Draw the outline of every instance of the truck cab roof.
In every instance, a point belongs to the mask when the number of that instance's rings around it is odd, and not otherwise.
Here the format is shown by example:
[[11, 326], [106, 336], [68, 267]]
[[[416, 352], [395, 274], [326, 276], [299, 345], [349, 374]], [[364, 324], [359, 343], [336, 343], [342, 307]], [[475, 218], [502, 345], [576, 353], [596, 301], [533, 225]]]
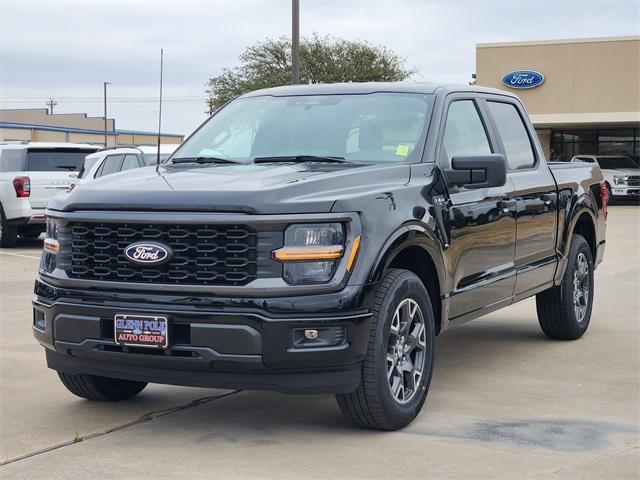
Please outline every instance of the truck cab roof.
[[461, 85], [424, 82], [369, 82], [355, 83], [318, 84], [304, 85], [292, 85], [261, 89], [242, 95], [241, 98], [245, 98], [268, 95], [277, 96], [316, 95], [331, 95], [366, 94], [383, 92], [398, 93], [445, 94], [457, 92], [487, 93], [503, 95], [515, 98], [518, 98], [509, 92], [497, 89], [479, 86]]

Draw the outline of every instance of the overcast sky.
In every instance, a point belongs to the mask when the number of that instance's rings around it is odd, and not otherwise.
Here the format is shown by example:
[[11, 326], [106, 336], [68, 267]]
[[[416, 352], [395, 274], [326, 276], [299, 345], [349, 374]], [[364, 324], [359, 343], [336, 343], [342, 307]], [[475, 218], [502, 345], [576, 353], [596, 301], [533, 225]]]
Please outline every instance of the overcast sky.
[[[55, 113], [85, 112], [91, 115], [102, 115], [102, 90], [104, 81], [109, 81], [109, 116], [116, 118], [116, 128], [154, 131], [157, 127], [157, 110], [159, 50], [165, 48], [165, 77], [163, 130], [174, 133], [188, 133], [205, 119], [205, 82], [223, 68], [236, 65], [238, 56], [245, 47], [267, 38], [290, 34], [290, 0], [128, 1], [0, 0], [0, 108], [43, 107], [50, 96], [58, 102]], [[584, 37], [638, 35], [640, 31], [640, 0], [465, 0], [301, 0], [301, 36], [309, 35], [313, 32], [345, 39], [359, 39], [387, 46], [406, 59], [408, 65], [419, 70], [413, 80], [466, 83], [475, 69], [475, 43]]]

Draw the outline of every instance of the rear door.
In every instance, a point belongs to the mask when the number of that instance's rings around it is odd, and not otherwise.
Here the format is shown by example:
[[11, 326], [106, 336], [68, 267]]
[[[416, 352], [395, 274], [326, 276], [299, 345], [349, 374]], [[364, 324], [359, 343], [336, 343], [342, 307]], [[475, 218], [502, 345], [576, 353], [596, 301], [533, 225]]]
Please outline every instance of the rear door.
[[[449, 187], [451, 204], [449, 214], [451, 228], [450, 245], [445, 254], [453, 279], [449, 315], [450, 321], [468, 314], [478, 316], [491, 309], [511, 303], [515, 280], [514, 260], [516, 231], [515, 206], [511, 181], [508, 176], [506, 184], [501, 187], [473, 189]], [[484, 155], [499, 152], [483, 111], [481, 99], [468, 93], [449, 97], [439, 155], [441, 166], [450, 168], [452, 157], [459, 155]]]
[[65, 192], [76, 177], [84, 161], [85, 156], [96, 151], [92, 150], [63, 148], [30, 148], [27, 152], [27, 174], [30, 178], [31, 186], [31, 193], [29, 199], [32, 208], [45, 208], [51, 198]]
[[518, 101], [508, 97], [496, 96], [486, 100], [486, 105], [498, 136], [498, 146], [507, 159], [509, 170], [509, 175], [512, 179], [517, 203], [517, 228], [515, 258], [516, 282], [514, 294], [516, 299], [529, 296], [541, 289], [551, 286], [556, 266], [557, 204], [557, 187], [552, 174], [545, 161], [534, 130], [526, 119], [526, 113]]

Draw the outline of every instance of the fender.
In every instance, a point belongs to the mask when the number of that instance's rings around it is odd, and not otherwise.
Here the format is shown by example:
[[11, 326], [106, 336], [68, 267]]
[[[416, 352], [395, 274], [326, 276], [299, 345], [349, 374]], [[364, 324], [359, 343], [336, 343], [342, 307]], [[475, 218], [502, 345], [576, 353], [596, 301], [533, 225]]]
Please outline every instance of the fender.
[[450, 290], [446, 282], [447, 278], [441, 244], [434, 233], [423, 225], [414, 223], [402, 226], [391, 234], [378, 253], [377, 259], [368, 276], [368, 282], [378, 282], [381, 278], [383, 273], [398, 255], [407, 248], [416, 246], [422, 248], [430, 257], [435, 267], [438, 278], [438, 285], [440, 293], [441, 310], [440, 321], [440, 332], [446, 328], [448, 316], [444, 293]]
[[557, 253], [559, 262], [554, 279], [554, 284], [559, 285], [565, 272], [570, 245], [572, 236], [579, 218], [584, 213], [588, 214], [595, 229], [597, 224], [597, 207], [591, 198], [584, 192], [576, 201], [569, 204], [565, 207], [565, 212], [564, 223], [558, 237]]

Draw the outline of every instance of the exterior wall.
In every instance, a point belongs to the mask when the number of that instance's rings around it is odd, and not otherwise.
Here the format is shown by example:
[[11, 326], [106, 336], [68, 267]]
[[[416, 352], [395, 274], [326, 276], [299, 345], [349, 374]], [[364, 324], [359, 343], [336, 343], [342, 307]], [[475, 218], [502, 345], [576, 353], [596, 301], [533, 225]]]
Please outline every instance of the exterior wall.
[[[33, 125], [40, 125], [58, 127], [63, 127], [92, 130], [104, 130], [104, 117], [88, 117], [85, 113], [69, 114], [49, 114], [47, 109], [0, 109], [0, 121]], [[115, 123], [114, 119], [107, 119], [107, 130], [115, 130]]]
[[[609, 123], [640, 122], [640, 37], [621, 37], [617, 38], [587, 39], [541, 42], [529, 42], [498, 44], [478, 44], [476, 54], [476, 84], [516, 92], [523, 102], [536, 125], [599, 123], [603, 117]], [[512, 90], [502, 84], [502, 77], [508, 72], [522, 69], [537, 70], [545, 75], [545, 81], [541, 86], [526, 90]]]
[[0, 130], [0, 140], [17, 141], [27, 141], [31, 140], [32, 134], [31, 130], [24, 129], [2, 128]]

